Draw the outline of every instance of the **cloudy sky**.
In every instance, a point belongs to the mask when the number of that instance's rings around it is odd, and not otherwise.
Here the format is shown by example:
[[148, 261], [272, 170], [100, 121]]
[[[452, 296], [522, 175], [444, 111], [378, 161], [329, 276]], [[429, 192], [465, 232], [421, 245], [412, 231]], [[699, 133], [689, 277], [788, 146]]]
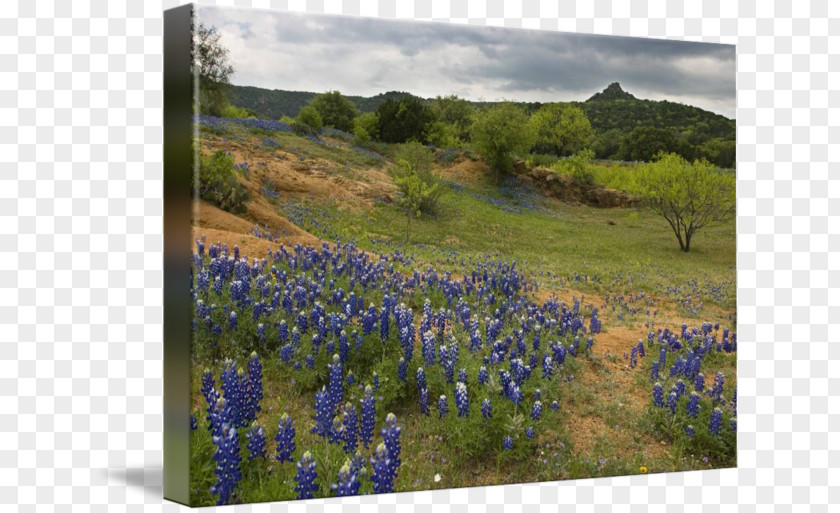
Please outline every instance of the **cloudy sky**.
[[658, 100], [666, 99], [696, 106], [735, 118], [735, 46], [727, 45], [458, 25], [453, 24], [291, 13], [268, 10], [201, 7], [198, 16], [201, 22], [218, 28], [235, 69], [232, 83], [274, 89], [320, 92], [336, 89], [347, 95], [370, 96], [391, 90], [405, 91], [424, 97], [454, 94], [471, 100], [560, 101], [584, 100], [614, 81], [636, 97]]

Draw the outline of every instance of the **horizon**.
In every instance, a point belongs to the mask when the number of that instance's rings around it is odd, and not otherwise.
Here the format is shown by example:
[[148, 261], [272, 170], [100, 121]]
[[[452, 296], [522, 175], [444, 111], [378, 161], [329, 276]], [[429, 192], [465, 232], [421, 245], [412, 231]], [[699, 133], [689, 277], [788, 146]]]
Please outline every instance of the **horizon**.
[[[457, 97], [472, 103], [498, 103], [502, 102], [523, 103], [539, 103], [543, 104], [552, 103], [572, 103], [570, 102], [582, 103], [588, 101], [593, 95], [603, 92], [613, 83], [619, 82], [612, 82], [602, 89], [589, 94], [584, 100], [558, 100], [536, 101], [529, 101], [510, 99], [491, 100], [483, 99], [475, 100], [467, 98]], [[432, 100], [437, 96], [450, 96], [442, 94], [433, 96], [420, 96], [409, 91], [390, 89], [389, 90], [370, 95], [363, 95], [347, 94], [339, 90], [340, 95], [349, 98], [356, 97], [369, 99], [380, 95], [384, 95], [390, 93], [398, 93], [411, 95], [419, 98], [423, 100]], [[625, 89], [619, 84], [621, 90], [633, 96], [635, 100], [658, 102], [666, 101], [679, 104], [690, 107], [699, 108], [734, 121], [735, 119], [722, 114], [704, 109], [698, 106], [676, 101], [665, 99], [642, 98]], [[336, 89], [320, 91], [296, 90], [264, 87], [245, 84], [239, 84], [231, 83], [236, 87], [248, 87], [273, 91], [310, 94], [320, 94], [331, 91], [335, 91]]]
[[236, 85], [288, 91], [317, 92], [336, 90], [347, 96], [369, 97], [389, 91], [404, 91], [423, 98], [453, 95], [475, 102], [583, 102], [615, 81], [640, 100], [667, 101], [694, 106], [735, 120], [736, 106], [735, 77], [735, 49], [734, 45], [469, 25], [276, 11], [263, 9], [237, 9], [214, 6], [197, 6], [197, 19], [219, 31], [235, 71], [230, 81]]

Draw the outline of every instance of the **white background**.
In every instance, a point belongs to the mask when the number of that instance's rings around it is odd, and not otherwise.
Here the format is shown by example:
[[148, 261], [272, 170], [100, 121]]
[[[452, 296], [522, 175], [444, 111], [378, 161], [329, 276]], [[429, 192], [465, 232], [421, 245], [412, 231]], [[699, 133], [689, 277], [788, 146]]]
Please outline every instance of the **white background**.
[[[177, 2], [36, 2], [3, 2], [0, 14], [0, 510], [41, 511], [175, 511], [181, 507], [161, 500], [162, 427], [162, 11]], [[837, 116], [840, 105], [840, 57], [828, 49], [840, 47], [840, 3], [828, 1], [655, 1], [502, 2], [336, 1], [217, 2], [218, 4], [606, 34], [659, 37], [738, 44], [738, 181], [739, 469], [400, 494], [360, 498], [235, 507], [236, 511], [319, 511], [373, 504], [382, 512], [396, 512], [396, 504], [421, 512], [456, 510], [554, 511], [567, 504], [579, 511], [829, 511], [828, 503], [840, 504], [840, 456], [838, 400], [838, 259], [829, 256], [840, 248], [840, 184]]]

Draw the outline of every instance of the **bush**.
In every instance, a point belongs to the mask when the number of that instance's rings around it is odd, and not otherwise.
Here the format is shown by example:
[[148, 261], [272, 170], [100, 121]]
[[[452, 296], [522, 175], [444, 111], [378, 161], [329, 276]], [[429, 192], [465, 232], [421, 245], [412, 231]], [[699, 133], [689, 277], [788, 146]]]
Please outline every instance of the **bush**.
[[442, 195], [445, 189], [439, 185], [438, 180], [433, 174], [431, 170], [433, 159], [433, 154], [429, 149], [417, 142], [400, 144], [396, 151], [396, 159], [399, 164], [397, 169], [394, 173], [394, 178], [403, 199], [403, 208], [410, 204], [412, 209], [412, 215], [418, 217], [422, 214], [432, 214], [437, 210]]
[[321, 116], [318, 111], [310, 105], [307, 105], [302, 108], [291, 125], [294, 132], [299, 135], [317, 134], [323, 126], [323, 122]]
[[358, 110], [355, 105], [338, 91], [332, 91], [315, 96], [309, 105], [315, 109], [320, 114], [320, 118], [324, 126], [333, 128], [347, 132], [351, 132], [354, 128], [354, 119], [358, 114]]
[[220, 207], [224, 210], [236, 213], [241, 213], [247, 210], [246, 204], [251, 198], [250, 194], [243, 184], [236, 178], [233, 156], [221, 149], [215, 151], [212, 155], [201, 158], [199, 176], [199, 193], [201, 198]]
[[418, 97], [406, 96], [399, 100], [389, 99], [384, 102], [377, 108], [379, 141], [390, 143], [402, 143], [413, 140], [423, 142], [427, 140], [428, 133], [427, 129], [433, 118], [431, 111]]
[[537, 137], [536, 130], [523, 109], [513, 103], [502, 103], [489, 108], [481, 112], [477, 115], [471, 131], [471, 139], [473, 147], [481, 154], [495, 172], [497, 183], [501, 183], [501, 176], [503, 172], [508, 172], [512, 167], [514, 153], [523, 153], [528, 151], [533, 145]]
[[591, 165], [591, 161], [594, 156], [594, 151], [587, 149], [578, 152], [570, 157], [556, 163], [552, 168], [562, 173], [568, 174], [574, 178], [575, 182], [581, 185], [590, 185], [594, 184], [594, 174]]

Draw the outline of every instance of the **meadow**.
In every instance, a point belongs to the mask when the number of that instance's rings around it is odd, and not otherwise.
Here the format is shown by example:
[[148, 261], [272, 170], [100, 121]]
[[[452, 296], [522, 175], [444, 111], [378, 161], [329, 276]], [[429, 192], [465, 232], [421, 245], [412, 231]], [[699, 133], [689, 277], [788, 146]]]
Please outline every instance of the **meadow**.
[[[296, 135], [287, 123], [202, 117], [201, 152], [227, 151], [236, 164], [238, 178], [254, 197], [235, 221], [220, 211], [196, 223], [192, 275], [193, 305], [193, 382], [192, 491], [196, 505], [236, 503], [728, 467], [735, 465], [736, 399], [735, 221], [712, 225], [698, 234], [691, 253], [682, 253], [664, 219], [644, 209], [601, 209], [561, 202], [513, 175], [495, 184], [469, 147], [435, 151], [434, 172], [445, 192], [436, 213], [409, 221], [396, 203], [387, 170], [394, 165], [395, 144], [356, 145], [351, 135], [332, 129], [308, 136]], [[592, 176], [602, 185], [620, 189], [633, 164], [595, 164]]]

